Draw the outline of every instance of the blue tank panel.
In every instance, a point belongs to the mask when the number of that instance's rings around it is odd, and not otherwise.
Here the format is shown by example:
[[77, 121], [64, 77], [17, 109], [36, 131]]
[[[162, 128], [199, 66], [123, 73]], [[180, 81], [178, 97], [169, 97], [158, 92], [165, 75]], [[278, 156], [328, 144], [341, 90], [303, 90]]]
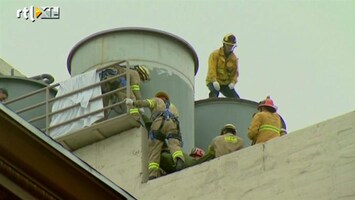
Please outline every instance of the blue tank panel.
[[230, 123], [235, 125], [237, 129], [237, 135], [241, 137], [244, 141], [244, 147], [250, 146], [251, 142], [247, 135], [248, 128], [250, 124], [253, 115], [257, 110], [258, 103], [251, 101], [242, 99], [224, 98], [212, 98], [208, 99], [200, 100], [195, 102], [195, 145], [207, 151], [210, 144], [212, 140], [215, 136], [219, 135], [224, 125]]
[[[27, 78], [11, 76], [0, 76], [0, 88], [6, 88], [9, 94], [8, 98], [5, 105], [14, 111], [18, 111], [27, 107], [35, 105], [45, 101], [46, 99], [46, 94], [45, 90], [15, 102], [11, 103], [11, 100], [15, 99], [24, 95], [26, 95], [41, 89], [43, 89], [48, 86], [48, 85], [43, 82]], [[26, 111], [19, 114], [21, 117], [28, 121], [38, 116], [45, 115], [46, 111], [45, 105], [44, 105], [37, 108]], [[46, 127], [46, 123], [45, 119], [41, 119], [32, 123], [36, 128], [42, 129]], [[56, 95], [56, 90], [52, 89], [49, 94], [50, 98], [52, 98]]]

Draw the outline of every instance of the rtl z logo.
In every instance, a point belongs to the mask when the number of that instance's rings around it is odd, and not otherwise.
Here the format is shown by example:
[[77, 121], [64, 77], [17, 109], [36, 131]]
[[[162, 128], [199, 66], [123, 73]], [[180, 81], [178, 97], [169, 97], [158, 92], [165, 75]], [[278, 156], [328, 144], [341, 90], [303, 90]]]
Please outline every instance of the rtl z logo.
[[27, 7], [17, 10], [17, 18], [21, 18], [22, 15], [26, 20], [30, 19], [33, 23], [36, 19], [40, 18], [41, 19], [59, 19], [60, 17], [60, 8], [58, 7], [44, 6], [46, 7], [38, 7], [30, 6], [29, 8]]

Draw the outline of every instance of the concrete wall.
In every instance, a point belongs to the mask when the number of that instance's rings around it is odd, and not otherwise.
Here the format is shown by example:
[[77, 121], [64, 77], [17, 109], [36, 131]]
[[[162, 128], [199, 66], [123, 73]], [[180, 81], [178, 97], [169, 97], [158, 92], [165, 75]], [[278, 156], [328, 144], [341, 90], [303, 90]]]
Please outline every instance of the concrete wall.
[[[138, 184], [142, 179], [138, 172], [141, 166], [139, 162], [139, 155], [135, 153], [133, 145], [122, 147], [119, 138], [114, 138], [119, 144], [114, 144], [107, 141], [101, 145], [111, 144], [105, 147], [100, 145], [93, 145], [77, 155], [81, 156], [90, 152], [83, 153], [87, 150], [98, 150], [95, 156], [85, 156], [93, 160], [89, 161], [95, 168], [101, 166], [102, 173], [124, 188], [138, 199], [160, 200], [190, 200], [240, 199], [247, 200], [267, 199], [274, 200], [307, 199], [354, 200], [355, 198], [355, 111], [342, 116], [293, 132], [286, 136], [272, 140], [266, 143], [246, 148], [242, 150], [176, 173], [144, 183]], [[117, 135], [131, 144], [132, 135], [139, 142], [140, 133], [123, 133], [131, 139], [125, 138], [122, 134]], [[114, 164], [106, 153], [111, 154], [115, 159], [119, 159], [118, 151], [122, 156], [126, 155], [125, 160], [133, 162], [122, 162], [118, 160]], [[133, 142], [134, 146], [138, 148], [138, 142]], [[114, 145], [120, 150], [114, 150]], [[104, 150], [112, 145], [112, 148]], [[128, 151], [127, 155], [122, 151]], [[128, 180], [128, 177], [136, 180]]]
[[109, 138], [84, 147], [77, 150], [73, 153], [93, 167], [95, 169], [115, 183], [119, 186], [127, 191], [135, 190], [142, 182], [147, 180], [147, 169], [148, 163], [146, 153], [148, 148], [147, 143], [147, 139], [148, 137], [145, 128], [142, 127], [129, 130], [113, 136]]

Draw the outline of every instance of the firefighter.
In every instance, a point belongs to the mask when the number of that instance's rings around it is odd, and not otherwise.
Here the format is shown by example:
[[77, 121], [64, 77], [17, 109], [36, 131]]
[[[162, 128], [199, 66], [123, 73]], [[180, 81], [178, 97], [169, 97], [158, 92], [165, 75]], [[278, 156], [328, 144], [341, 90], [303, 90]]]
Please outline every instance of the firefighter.
[[277, 109], [277, 106], [275, 106], [272, 99], [271, 99], [269, 95], [265, 100], [261, 102], [258, 107], [259, 111], [253, 116], [252, 120], [248, 129], [248, 136], [251, 141], [252, 141], [252, 145], [265, 142], [271, 139], [276, 137], [280, 137], [282, 124], [280, 116], [276, 113]]
[[[136, 65], [132, 68], [128, 68], [128, 72], [130, 77], [130, 85], [131, 93], [130, 95], [133, 100], [141, 100], [142, 98], [141, 92], [140, 89], [141, 81], [146, 81], [150, 80], [150, 74], [148, 69], [143, 65]], [[140, 109], [130, 106], [127, 108], [129, 109], [129, 113], [137, 119], [139, 118], [139, 114], [143, 114], [145, 113], [143, 108], [140, 108]], [[120, 66], [120, 64], [117, 68], [119, 73], [124, 73], [126, 69], [126, 66]], [[119, 92], [119, 99], [120, 101], [126, 98], [126, 93], [122, 92]], [[126, 86], [126, 83], [123, 85], [121, 86]]]
[[[146, 81], [150, 80], [150, 74], [148, 68], [143, 65], [136, 65], [132, 68], [128, 68], [125, 66], [120, 65], [116, 65], [102, 71], [100, 75], [102, 80], [127, 72], [130, 77], [130, 98], [134, 100], [141, 100], [142, 98], [140, 89], [141, 81]], [[108, 82], [102, 86], [102, 91], [104, 93], [120, 88], [127, 86], [127, 81], [126, 76], [119, 76], [118, 78]], [[109, 101], [116, 97], [118, 97], [116, 101], [120, 101], [124, 100], [127, 96], [125, 90], [120, 90], [114, 95], [104, 96], [104, 105], [106, 106], [110, 104]], [[140, 114], [144, 114], [144, 110], [135, 108], [129, 105], [129, 113], [134, 116], [138, 119]], [[105, 115], [107, 119], [108, 116], [108, 112], [109, 111], [105, 110]], [[120, 106], [121, 110], [125, 111], [126, 107]]]
[[232, 124], [226, 124], [222, 129], [219, 136], [215, 137], [212, 141], [211, 145], [209, 147], [208, 154], [212, 155], [215, 157], [219, 157], [241, 149], [244, 147], [244, 143], [242, 139], [243, 138], [238, 137], [236, 127]]
[[216, 50], [211, 53], [209, 57], [209, 61], [208, 72], [206, 80], [206, 83], [209, 90], [209, 98], [218, 97], [220, 92], [227, 97], [236, 98], [240, 98], [235, 89], [234, 88], [238, 80], [239, 75], [238, 64], [238, 58], [233, 52], [236, 46], [237, 38], [232, 34], [227, 34], [223, 39], [223, 46]]
[[[166, 149], [161, 152], [160, 167], [161, 168], [160, 172], [162, 176], [168, 174], [176, 172], [176, 167], [173, 161], [172, 156], [172, 155], [168, 149], [166, 151]], [[202, 163], [200, 160], [205, 154], [203, 150], [201, 148], [195, 147], [197, 148], [194, 147], [191, 152], [190, 155], [184, 152], [184, 164], [185, 164], [184, 168], [192, 167], [193, 166]]]
[[149, 133], [149, 139], [148, 143], [149, 147], [149, 164], [148, 162], [149, 180], [155, 179], [160, 176], [160, 159], [163, 145], [166, 144], [172, 156], [173, 162], [175, 166], [175, 171], [179, 171], [185, 167], [185, 160], [184, 155], [182, 149], [182, 139], [180, 131], [178, 118], [179, 116], [177, 108], [170, 102], [170, 99], [167, 93], [161, 91], [161, 92], [156, 93], [155, 97], [150, 99], [133, 101], [132, 99], [126, 99], [126, 104], [139, 108], [145, 107], [150, 108], [151, 112], [151, 118], [152, 124]]
[[[286, 123], [283, 118], [280, 114], [278, 114], [281, 120], [281, 123], [280, 136], [286, 135], [287, 133], [287, 128]], [[259, 106], [260, 105], [265, 103], [265, 100], [263, 100], [259, 102]], [[261, 112], [261, 108], [263, 107], [258, 106], [258, 111]], [[268, 95], [266, 99], [270, 99], [270, 95], [269, 97]], [[255, 112], [253, 116], [256, 114]]]
[[[130, 67], [128, 71], [130, 75], [130, 86], [136, 100], [141, 100], [142, 98], [142, 96], [140, 90], [141, 81], [146, 81], [150, 80], [150, 74], [148, 68], [143, 65], [135, 65], [132, 70]], [[119, 71], [123, 69], [123, 71], [125, 67], [121, 67], [120, 66]]]

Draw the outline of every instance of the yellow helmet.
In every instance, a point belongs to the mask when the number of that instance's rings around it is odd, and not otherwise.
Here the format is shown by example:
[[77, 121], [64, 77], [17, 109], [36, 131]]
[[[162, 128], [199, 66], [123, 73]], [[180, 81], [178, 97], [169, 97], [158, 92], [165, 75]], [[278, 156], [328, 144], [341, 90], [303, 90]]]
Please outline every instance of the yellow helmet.
[[136, 65], [135, 68], [139, 74], [140, 75], [140, 79], [143, 81], [150, 80], [150, 74], [149, 70], [146, 66], [142, 65]]
[[236, 127], [232, 124], [226, 124], [224, 127], [224, 129], [227, 129], [228, 128], [236, 130]]
[[234, 135], [237, 131], [236, 128], [237, 127], [232, 124], [227, 124], [222, 128], [220, 136], [221, 135], [225, 134], [224, 133], [224, 130], [227, 129], [231, 129], [235, 132], [233, 133]]
[[156, 92], [155, 97], [162, 98], [160, 97], [164, 97], [167, 101], [168, 100], [170, 99], [168, 94], [165, 92], [161, 91], [157, 93]]
[[237, 41], [236, 37], [232, 34], [227, 34], [223, 39], [223, 43], [229, 45], [235, 45]]

